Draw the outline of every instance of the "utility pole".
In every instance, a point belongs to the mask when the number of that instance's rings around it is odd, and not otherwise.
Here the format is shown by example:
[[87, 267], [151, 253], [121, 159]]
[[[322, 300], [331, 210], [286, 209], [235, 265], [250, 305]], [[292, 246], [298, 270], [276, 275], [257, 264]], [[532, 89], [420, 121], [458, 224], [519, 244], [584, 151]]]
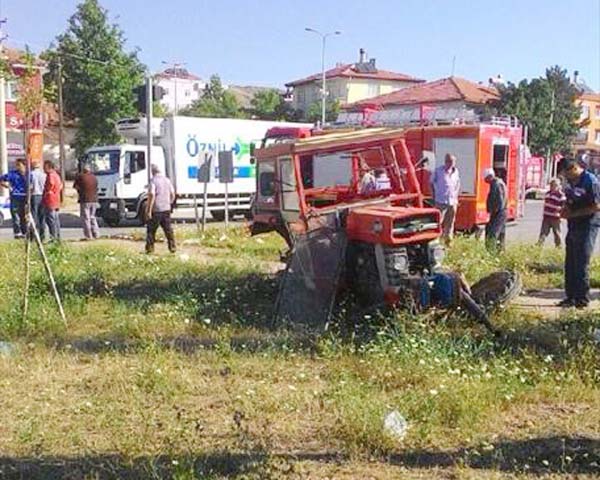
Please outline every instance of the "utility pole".
[[[8, 173], [7, 133], [6, 118], [6, 80], [4, 76], [4, 72], [0, 70], [0, 174]], [[0, 59], [3, 55], [3, 42], [6, 38], [3, 33], [1, 27], [5, 22], [5, 20], [0, 20]], [[0, 187], [0, 193], [4, 193], [4, 187]]]
[[178, 70], [184, 67], [187, 64], [184, 62], [172, 62], [162, 61], [162, 63], [171, 69], [174, 87], [174, 105], [173, 114], [176, 116], [178, 112], [178, 85], [177, 80]]
[[334, 35], [339, 35], [342, 33], [339, 31], [325, 33], [319, 31], [312, 28], [306, 27], [305, 30], [309, 32], [314, 33], [320, 36], [322, 40], [321, 65], [322, 67], [321, 77], [322, 75], [322, 84], [321, 125], [323, 126], [326, 122], [326, 102], [327, 98], [326, 83], [325, 60], [326, 41], [327, 37]]
[[58, 105], [59, 129], [58, 133], [59, 141], [59, 166], [61, 174], [61, 179], [64, 186], [65, 178], [65, 167], [66, 159], [65, 152], [64, 129], [64, 114], [63, 91], [62, 61], [59, 56], [57, 74]]
[[152, 177], [151, 169], [152, 161], [151, 155], [153, 142], [153, 131], [152, 127], [153, 117], [153, 84], [152, 75], [148, 74], [146, 82], [146, 104], [147, 136], [147, 165], [148, 187], [149, 189]]

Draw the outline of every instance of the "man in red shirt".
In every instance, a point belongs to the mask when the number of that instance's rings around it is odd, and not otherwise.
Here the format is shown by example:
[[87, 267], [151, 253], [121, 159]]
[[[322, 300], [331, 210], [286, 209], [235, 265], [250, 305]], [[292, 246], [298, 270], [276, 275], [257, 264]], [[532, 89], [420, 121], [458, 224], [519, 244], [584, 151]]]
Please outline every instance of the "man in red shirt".
[[549, 190], [546, 194], [544, 204], [543, 219], [538, 242], [538, 245], [543, 245], [546, 238], [552, 230], [555, 245], [558, 249], [561, 245], [561, 213], [565, 204], [565, 196], [561, 188], [559, 180], [555, 178], [550, 181]]
[[43, 192], [41, 205], [43, 210], [44, 224], [42, 224], [42, 230], [39, 235], [43, 240], [45, 233], [45, 225], [48, 226], [50, 236], [53, 241], [60, 241], [60, 223], [59, 219], [60, 195], [63, 188], [62, 182], [60, 177], [56, 170], [52, 161], [44, 161], [44, 171], [46, 174], [46, 179]]

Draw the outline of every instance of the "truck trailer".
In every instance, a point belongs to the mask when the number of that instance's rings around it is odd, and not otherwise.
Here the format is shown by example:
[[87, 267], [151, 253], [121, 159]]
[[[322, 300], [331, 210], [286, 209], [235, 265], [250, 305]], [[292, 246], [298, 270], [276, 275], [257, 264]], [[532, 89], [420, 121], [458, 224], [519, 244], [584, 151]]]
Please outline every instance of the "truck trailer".
[[[192, 207], [196, 202], [202, 208], [204, 184], [198, 180], [199, 167], [205, 160], [205, 153], [213, 153], [207, 189], [207, 207], [214, 219], [221, 220], [225, 215], [225, 185], [220, 182], [217, 157], [220, 151], [232, 151], [234, 163], [234, 182], [228, 185], [228, 202], [231, 215], [249, 213], [251, 198], [255, 191], [255, 167], [251, 162], [251, 144], [260, 144], [268, 129], [275, 127], [307, 127], [307, 124], [298, 123], [233, 119], [171, 116], [163, 119], [155, 119], [152, 128], [151, 162], [159, 167], [172, 181], [177, 195], [176, 207]], [[116, 129], [126, 140], [124, 144], [95, 146], [87, 150], [82, 162], [89, 166], [98, 179], [99, 214], [109, 226], [117, 226], [125, 219], [141, 219], [147, 194], [148, 175], [147, 148], [148, 143], [146, 118], [133, 118], [118, 121]]]

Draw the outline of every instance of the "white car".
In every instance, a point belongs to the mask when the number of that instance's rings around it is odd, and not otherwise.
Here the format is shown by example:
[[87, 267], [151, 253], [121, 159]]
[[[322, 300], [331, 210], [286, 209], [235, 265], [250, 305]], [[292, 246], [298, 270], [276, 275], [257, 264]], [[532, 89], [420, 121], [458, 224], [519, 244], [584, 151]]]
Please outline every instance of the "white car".
[[0, 225], [4, 224], [3, 223], [11, 218], [10, 211], [10, 204], [9, 197], [7, 196], [0, 196]]

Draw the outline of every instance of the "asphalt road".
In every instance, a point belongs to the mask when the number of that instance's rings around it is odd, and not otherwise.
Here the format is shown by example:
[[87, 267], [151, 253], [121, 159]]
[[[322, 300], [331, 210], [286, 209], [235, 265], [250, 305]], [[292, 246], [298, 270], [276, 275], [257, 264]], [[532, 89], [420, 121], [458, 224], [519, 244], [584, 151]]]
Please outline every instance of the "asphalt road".
[[[543, 202], [539, 200], [527, 200], [524, 217], [509, 225], [507, 229], [507, 242], [537, 242], [542, 216]], [[79, 217], [75, 211], [68, 211], [61, 214], [61, 234], [63, 239], [74, 240], [82, 238], [82, 233]], [[106, 236], [140, 234], [144, 233], [144, 228], [133, 221], [116, 228], [104, 227], [101, 220], [101, 234]], [[180, 209], [175, 212], [174, 219], [177, 224], [184, 224], [194, 225], [194, 209]], [[12, 239], [12, 231], [9, 220], [0, 227], [0, 241]], [[216, 222], [209, 219], [209, 227], [223, 226], [224, 222]], [[242, 224], [243, 220], [239, 218], [231, 224]], [[596, 246], [596, 253], [600, 253], [599, 241]], [[546, 241], [548, 246], [552, 244], [549, 236]], [[563, 233], [566, 228], [564, 224]]]

